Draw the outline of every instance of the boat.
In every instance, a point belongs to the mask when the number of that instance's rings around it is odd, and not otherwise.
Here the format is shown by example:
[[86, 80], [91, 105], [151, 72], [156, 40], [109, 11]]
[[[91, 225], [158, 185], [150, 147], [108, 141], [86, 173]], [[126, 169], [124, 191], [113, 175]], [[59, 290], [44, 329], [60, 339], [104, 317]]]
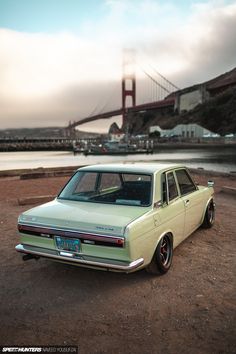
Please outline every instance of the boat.
[[92, 145], [82, 153], [86, 156], [89, 155], [119, 155], [138, 154], [152, 154], [154, 149], [150, 148], [137, 148], [136, 144], [123, 143], [115, 141], [109, 141], [105, 143], [98, 145]]
[[81, 146], [82, 145], [76, 143], [76, 141], [73, 141], [72, 146], [72, 148], [74, 155], [78, 153], [83, 153], [85, 150], [85, 148]]

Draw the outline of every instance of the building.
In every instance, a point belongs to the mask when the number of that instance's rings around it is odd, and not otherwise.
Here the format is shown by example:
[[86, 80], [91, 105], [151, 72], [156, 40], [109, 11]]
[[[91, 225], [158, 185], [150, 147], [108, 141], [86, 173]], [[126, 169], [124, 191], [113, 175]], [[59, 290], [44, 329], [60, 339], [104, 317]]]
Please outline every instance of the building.
[[180, 113], [188, 111], [190, 111], [195, 108], [198, 104], [202, 104], [203, 103], [207, 100], [209, 99], [209, 94], [204, 85], [199, 85], [188, 89], [188, 92], [187, 90], [183, 90], [183, 91], [176, 94], [175, 105], [174, 109]]
[[236, 87], [236, 67], [234, 69], [219, 76], [206, 82], [189, 87], [183, 89], [175, 92], [176, 93], [169, 95], [175, 97], [175, 105], [174, 110], [180, 114], [180, 113], [193, 110], [196, 106], [205, 102], [228, 89]]
[[153, 126], [149, 128], [149, 133], [154, 133], [152, 132], [158, 131], [159, 132], [161, 137], [175, 137], [190, 138], [194, 138], [215, 137], [219, 137], [219, 134], [216, 134], [208, 130], [197, 124], [180, 124], [171, 129], [162, 129], [158, 126]]

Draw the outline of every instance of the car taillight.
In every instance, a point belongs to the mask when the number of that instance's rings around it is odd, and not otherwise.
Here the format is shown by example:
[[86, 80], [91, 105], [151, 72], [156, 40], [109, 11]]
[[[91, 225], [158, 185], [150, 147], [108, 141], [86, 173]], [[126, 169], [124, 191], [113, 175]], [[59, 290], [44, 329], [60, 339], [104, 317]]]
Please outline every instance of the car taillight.
[[20, 232], [32, 235], [50, 238], [54, 238], [54, 236], [59, 236], [71, 238], [75, 238], [80, 239], [82, 243], [93, 245], [97, 245], [115, 247], [120, 247], [120, 248], [124, 247], [125, 239], [121, 237], [96, 234], [85, 233], [78, 231], [73, 230], [55, 229], [51, 229], [46, 227], [33, 225], [18, 224], [18, 229]]

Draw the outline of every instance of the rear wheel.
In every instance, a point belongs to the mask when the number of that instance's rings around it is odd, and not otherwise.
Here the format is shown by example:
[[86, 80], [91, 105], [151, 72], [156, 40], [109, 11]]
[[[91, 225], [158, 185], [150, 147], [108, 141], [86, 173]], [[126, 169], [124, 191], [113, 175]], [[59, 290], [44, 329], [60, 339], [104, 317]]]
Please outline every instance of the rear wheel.
[[151, 263], [147, 266], [146, 270], [148, 273], [155, 274], [165, 274], [170, 268], [172, 262], [173, 252], [173, 244], [172, 237], [168, 234], [167, 234], [163, 236], [159, 242], [152, 259]]
[[202, 225], [205, 228], [211, 228], [213, 226], [215, 219], [215, 204], [213, 200], [212, 200], [208, 203], [204, 218]]

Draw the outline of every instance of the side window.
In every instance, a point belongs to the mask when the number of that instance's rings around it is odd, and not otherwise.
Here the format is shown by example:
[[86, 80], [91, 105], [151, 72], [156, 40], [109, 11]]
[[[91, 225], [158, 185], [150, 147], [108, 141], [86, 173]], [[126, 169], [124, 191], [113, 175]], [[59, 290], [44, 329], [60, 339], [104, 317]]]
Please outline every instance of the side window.
[[186, 170], [182, 169], [176, 171], [176, 175], [178, 182], [181, 194], [182, 195], [184, 195], [192, 192], [196, 190], [196, 187], [188, 174]]
[[170, 201], [174, 199], [178, 196], [178, 192], [174, 176], [173, 172], [171, 172], [167, 174], [168, 193], [169, 202]]

